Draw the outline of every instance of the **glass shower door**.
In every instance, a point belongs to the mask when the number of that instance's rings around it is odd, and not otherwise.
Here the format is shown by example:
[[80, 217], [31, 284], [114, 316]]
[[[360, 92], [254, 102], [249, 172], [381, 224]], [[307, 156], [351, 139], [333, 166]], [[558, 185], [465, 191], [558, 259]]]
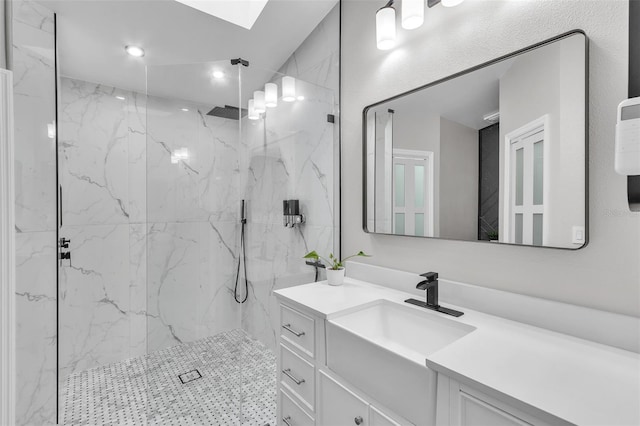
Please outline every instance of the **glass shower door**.
[[146, 370], [148, 405], [147, 416], [150, 424], [185, 421], [195, 424], [240, 424], [242, 397], [242, 351], [245, 336], [241, 329], [241, 305], [234, 300], [233, 293], [236, 277], [240, 229], [240, 117], [243, 113], [238, 107], [240, 84], [240, 67], [227, 60], [207, 63], [147, 67], [146, 187], [147, 191], [146, 208], [147, 346], [148, 352]]

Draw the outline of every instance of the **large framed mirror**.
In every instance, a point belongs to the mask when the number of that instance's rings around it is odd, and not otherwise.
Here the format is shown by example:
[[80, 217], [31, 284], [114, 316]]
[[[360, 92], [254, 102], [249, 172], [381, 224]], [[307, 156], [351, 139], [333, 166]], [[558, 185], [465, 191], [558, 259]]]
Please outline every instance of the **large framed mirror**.
[[588, 236], [587, 205], [587, 137], [588, 41], [584, 32], [575, 30], [446, 78], [366, 107], [363, 112], [364, 166], [364, 230], [371, 233], [450, 239], [569, 249], [577, 249], [586, 245]]

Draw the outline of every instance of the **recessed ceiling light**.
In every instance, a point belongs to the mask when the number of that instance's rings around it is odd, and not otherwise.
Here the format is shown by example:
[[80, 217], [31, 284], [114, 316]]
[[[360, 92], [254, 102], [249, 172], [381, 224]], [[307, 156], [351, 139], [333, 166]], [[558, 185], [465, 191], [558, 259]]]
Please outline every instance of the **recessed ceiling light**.
[[189, 110], [188, 108], [181, 108], [181, 111], [186, 112], [190, 111]]
[[223, 71], [218, 70], [214, 70], [212, 74], [214, 78], [219, 79], [225, 78], [224, 77], [225, 75]]
[[125, 100], [126, 98], [122, 96], [115, 96], [116, 99], [121, 100]]
[[144, 49], [138, 46], [131, 45], [125, 46], [125, 51], [130, 55], [136, 57], [142, 57], [146, 54], [145, 53]]

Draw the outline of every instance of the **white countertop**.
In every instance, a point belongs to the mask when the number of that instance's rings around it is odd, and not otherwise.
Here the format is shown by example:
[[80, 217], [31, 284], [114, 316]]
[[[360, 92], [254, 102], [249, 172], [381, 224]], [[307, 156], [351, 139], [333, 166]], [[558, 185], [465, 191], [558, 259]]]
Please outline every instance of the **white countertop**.
[[[425, 362], [428, 367], [464, 383], [481, 385], [482, 390], [491, 390], [568, 422], [581, 425], [640, 425], [640, 354], [600, 344], [459, 307], [441, 302], [444, 306], [463, 311], [465, 315], [458, 318], [446, 316], [450, 319], [472, 325], [478, 329], [425, 358]], [[275, 292], [280, 299], [311, 311], [320, 318], [327, 319], [357, 310], [361, 305], [380, 299], [391, 300], [422, 311], [425, 309], [402, 303], [405, 299], [416, 296], [396, 290], [347, 278], [343, 286], [332, 287], [323, 282], [282, 289]], [[444, 315], [434, 311], [432, 315]]]

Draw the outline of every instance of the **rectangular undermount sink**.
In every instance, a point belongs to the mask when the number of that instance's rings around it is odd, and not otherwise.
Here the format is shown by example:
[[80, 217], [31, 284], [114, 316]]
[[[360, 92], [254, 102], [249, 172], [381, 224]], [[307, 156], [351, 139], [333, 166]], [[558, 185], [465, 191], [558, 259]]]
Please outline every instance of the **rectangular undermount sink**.
[[425, 366], [426, 357], [473, 331], [475, 327], [446, 318], [440, 314], [384, 300], [380, 300], [366, 305], [360, 309], [327, 321], [327, 363], [328, 367], [395, 412], [415, 424], [431, 424], [435, 421], [436, 373]]
[[398, 354], [423, 365], [427, 356], [444, 347], [473, 331], [475, 327], [449, 319], [440, 314], [428, 311], [421, 311], [411, 307], [384, 300], [380, 300], [352, 313], [330, 320], [330, 322], [360, 337], [368, 340]]

